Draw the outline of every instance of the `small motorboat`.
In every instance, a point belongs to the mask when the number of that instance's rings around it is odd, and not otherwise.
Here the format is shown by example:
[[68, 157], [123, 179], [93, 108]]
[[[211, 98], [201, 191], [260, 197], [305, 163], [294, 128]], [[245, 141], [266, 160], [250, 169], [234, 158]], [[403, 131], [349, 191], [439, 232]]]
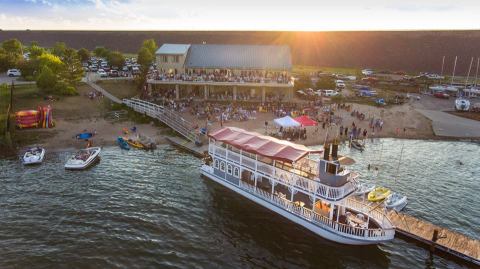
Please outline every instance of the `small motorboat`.
[[356, 149], [362, 151], [366, 148], [365, 147], [364, 144], [363, 144], [356, 140], [352, 140], [351, 142], [351, 146]]
[[368, 201], [375, 202], [381, 201], [385, 199], [391, 194], [391, 190], [387, 188], [383, 187], [376, 187], [370, 192], [369, 192], [367, 197]]
[[66, 163], [65, 165], [65, 169], [74, 170], [80, 170], [85, 169], [96, 163], [99, 159], [99, 153], [101, 152], [101, 148], [99, 147], [91, 147], [89, 148], [83, 149], [74, 154]]
[[385, 207], [388, 209], [392, 209], [398, 212], [399, 211], [401, 211], [407, 204], [407, 197], [399, 194], [397, 193], [391, 193], [393, 194], [389, 195], [385, 201]]
[[140, 141], [129, 138], [123, 137], [124, 140], [131, 146], [135, 148], [141, 149], [145, 149], [145, 147]]
[[38, 164], [42, 163], [45, 155], [45, 149], [41, 147], [33, 147], [28, 149], [27, 150], [22, 157], [22, 161], [24, 165], [27, 165]]
[[354, 193], [355, 195], [360, 196], [364, 195], [368, 193], [369, 193], [374, 190], [376, 186], [374, 184], [366, 183], [361, 183], [357, 186], [357, 190]]
[[91, 136], [92, 138], [94, 134], [89, 132], [84, 132], [86, 133], [80, 133], [75, 136], [76, 139], [81, 140], [87, 140], [91, 138]]
[[151, 138], [147, 136], [139, 134], [141, 135], [138, 136], [139, 140], [138, 140], [142, 145], [143, 143], [144, 148], [148, 150], [152, 150], [156, 149], [156, 145], [155, 141]]
[[455, 107], [456, 111], [469, 111], [470, 107], [470, 101], [464, 98], [457, 98], [455, 101]]
[[128, 150], [130, 149], [130, 147], [128, 143], [121, 137], [118, 137], [117, 139], [117, 143], [121, 149]]

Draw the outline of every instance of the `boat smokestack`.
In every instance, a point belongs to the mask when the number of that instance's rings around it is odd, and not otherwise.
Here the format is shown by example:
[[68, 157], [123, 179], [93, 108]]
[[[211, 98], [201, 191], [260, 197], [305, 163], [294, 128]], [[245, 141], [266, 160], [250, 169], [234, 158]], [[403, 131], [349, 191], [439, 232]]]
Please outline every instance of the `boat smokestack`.
[[330, 150], [330, 144], [328, 143], [327, 142], [324, 146], [324, 160], [329, 160]]
[[332, 158], [336, 160], [338, 157], [338, 148], [339, 144], [337, 139], [336, 138], [332, 144]]

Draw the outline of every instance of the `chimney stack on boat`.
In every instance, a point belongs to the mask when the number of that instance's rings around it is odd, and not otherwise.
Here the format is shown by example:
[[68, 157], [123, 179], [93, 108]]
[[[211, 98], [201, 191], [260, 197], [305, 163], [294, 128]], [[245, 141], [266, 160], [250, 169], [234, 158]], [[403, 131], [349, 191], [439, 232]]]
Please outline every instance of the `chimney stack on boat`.
[[337, 139], [336, 138], [332, 144], [332, 158], [333, 160], [337, 160], [338, 158], [338, 148], [339, 144]]
[[330, 145], [329, 143], [325, 143], [324, 148], [324, 160], [328, 160], [327, 161], [329, 160], [330, 152]]

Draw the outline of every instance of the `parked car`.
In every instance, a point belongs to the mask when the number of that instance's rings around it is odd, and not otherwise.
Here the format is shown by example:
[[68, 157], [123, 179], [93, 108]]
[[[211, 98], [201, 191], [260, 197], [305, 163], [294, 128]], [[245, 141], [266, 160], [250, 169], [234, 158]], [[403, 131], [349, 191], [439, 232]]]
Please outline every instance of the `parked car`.
[[97, 73], [99, 75], [101, 76], [99, 77], [108, 77], [107, 71], [106, 73], [103, 69], [99, 69]]
[[450, 95], [444, 92], [437, 92], [433, 94], [434, 97], [444, 99], [449, 99], [450, 96], [448, 96]]
[[336, 85], [336, 88], [342, 89], [346, 87], [346, 86], [343, 80], [337, 80], [335, 81]]
[[132, 68], [132, 72], [134, 75], [139, 74], [140, 74], [140, 70], [137, 66], [133, 66]]
[[98, 71], [98, 67], [95, 65], [91, 65], [89, 68], [89, 69], [91, 72], [95, 72]]
[[119, 75], [118, 71], [116, 70], [111, 70], [109, 74], [111, 78], [112, 77], [118, 77]]
[[122, 69], [122, 71], [127, 72], [129, 71], [129, 68], [127, 66], [123, 66]]
[[374, 71], [371, 69], [363, 69], [361, 72], [362, 74], [366, 76], [370, 76], [374, 74]]
[[16, 69], [10, 69], [7, 71], [7, 75], [10, 77], [17, 77], [21, 76], [21, 74], [20, 70]]
[[336, 91], [332, 90], [324, 90], [323, 92], [324, 96], [329, 97], [331, 97], [339, 95], [340, 94]]

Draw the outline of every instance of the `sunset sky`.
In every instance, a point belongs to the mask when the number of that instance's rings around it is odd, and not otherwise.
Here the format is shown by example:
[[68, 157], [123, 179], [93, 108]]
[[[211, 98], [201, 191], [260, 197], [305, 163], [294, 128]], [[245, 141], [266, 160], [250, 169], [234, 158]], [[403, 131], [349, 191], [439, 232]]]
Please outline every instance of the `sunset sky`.
[[156, 0], [0, 0], [0, 29], [6, 30], [39, 29], [66, 30], [288, 30], [311, 31], [346, 30], [410, 30], [433, 29], [480, 29], [477, 19], [480, 9], [480, 0], [403, 0], [399, 1], [377, 0], [346, 0], [342, 1], [306, 0], [289, 1], [275, 0], [242, 0], [238, 1], [212, 0], [180, 0], [172, 1]]

